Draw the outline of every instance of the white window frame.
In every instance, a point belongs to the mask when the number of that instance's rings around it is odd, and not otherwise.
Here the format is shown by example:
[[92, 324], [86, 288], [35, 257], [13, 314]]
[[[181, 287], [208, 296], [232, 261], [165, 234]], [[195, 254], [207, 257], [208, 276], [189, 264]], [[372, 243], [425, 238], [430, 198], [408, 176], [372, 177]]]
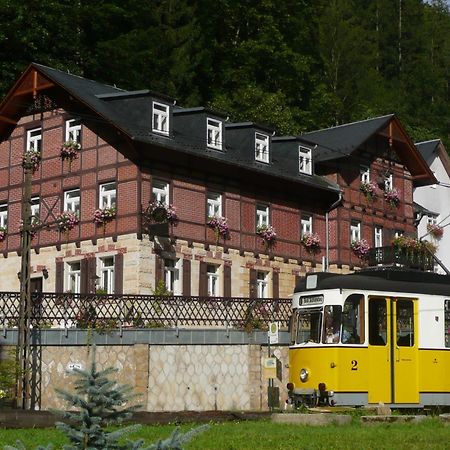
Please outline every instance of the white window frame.
[[69, 291], [74, 294], [80, 294], [81, 288], [81, 261], [76, 261], [66, 262], [67, 275], [66, 280], [66, 291]]
[[435, 216], [427, 216], [427, 225], [437, 225], [438, 223], [438, 218]]
[[28, 151], [32, 150], [41, 152], [42, 146], [42, 129], [40, 126], [39, 128], [35, 128], [33, 129], [27, 130], [27, 135], [26, 150]]
[[170, 202], [169, 191], [169, 183], [165, 181], [158, 179], [154, 179], [152, 185], [152, 201], [154, 201], [162, 203], [168, 206]]
[[313, 220], [312, 216], [313, 215], [305, 214], [301, 216], [301, 237], [313, 233]]
[[257, 204], [256, 209], [256, 226], [258, 227], [265, 226], [269, 226], [270, 222], [269, 218], [270, 210], [268, 205], [261, 204]]
[[5, 228], [7, 228], [8, 218], [8, 205], [6, 204], [0, 204], [0, 227]]
[[109, 183], [101, 184], [99, 188], [99, 207], [100, 209], [116, 207], [117, 193], [117, 189], [116, 182], [111, 182]]
[[269, 285], [268, 281], [268, 277], [269, 273], [267, 272], [261, 271], [257, 271], [256, 278], [256, 288], [257, 298], [267, 298], [269, 297], [268, 290]]
[[221, 217], [222, 215], [222, 195], [218, 193], [214, 192], [208, 192], [207, 197], [207, 211], [208, 217]]
[[404, 232], [401, 230], [395, 230], [394, 237], [397, 238], [403, 236], [404, 236]]
[[366, 166], [361, 166], [360, 171], [360, 182], [363, 183], [369, 183], [370, 181], [370, 168]]
[[180, 259], [174, 260], [176, 259], [164, 259], [164, 278], [166, 289], [174, 295], [181, 295], [181, 288], [180, 265]]
[[393, 176], [391, 173], [390, 175], [385, 177], [384, 182], [384, 187], [385, 191], [389, 191], [393, 190]]
[[312, 174], [312, 151], [309, 147], [299, 146], [299, 172], [302, 173], [310, 175]]
[[80, 119], [68, 119], [70, 120], [66, 120], [65, 127], [65, 141], [68, 142], [70, 141], [75, 142], [79, 144], [81, 143], [81, 123]]
[[153, 102], [152, 107], [152, 131], [166, 135], [170, 134], [169, 133], [169, 106], [158, 102]]
[[[115, 269], [115, 259], [113, 255], [108, 256], [98, 257], [99, 272], [98, 276], [100, 277], [99, 282], [98, 288], [105, 289], [107, 294], [114, 294]], [[112, 261], [112, 265], [108, 265], [105, 263]]]
[[378, 226], [376, 226], [374, 230], [374, 246], [377, 247], [382, 247], [383, 245], [383, 228]]
[[207, 118], [207, 147], [215, 149], [222, 150], [222, 122], [211, 118]]
[[361, 240], [361, 222], [353, 221], [352, 221], [350, 225], [350, 242], [358, 241]]
[[31, 210], [31, 214], [32, 218], [39, 218], [40, 212], [40, 197], [32, 197], [31, 200], [31, 204], [30, 208]]
[[207, 264], [207, 288], [208, 296], [212, 297], [216, 297], [220, 295], [219, 288], [219, 266], [217, 265], [211, 264]]
[[79, 217], [80, 217], [81, 194], [81, 193], [80, 189], [76, 189], [74, 190], [65, 191], [64, 194], [64, 211], [70, 211], [74, 213]]
[[255, 132], [255, 160], [260, 162], [269, 163], [269, 136], [258, 132]]

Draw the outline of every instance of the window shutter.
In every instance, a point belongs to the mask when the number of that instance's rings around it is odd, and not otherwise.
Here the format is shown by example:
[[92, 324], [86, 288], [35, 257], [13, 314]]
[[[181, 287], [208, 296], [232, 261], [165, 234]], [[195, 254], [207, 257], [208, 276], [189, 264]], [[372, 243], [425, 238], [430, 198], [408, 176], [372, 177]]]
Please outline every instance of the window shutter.
[[123, 293], [123, 255], [122, 253], [118, 253], [114, 258], [114, 294], [119, 295]]
[[274, 271], [272, 273], [272, 285], [273, 289], [272, 296], [274, 298], [279, 298], [279, 273]]
[[81, 294], [85, 294], [89, 293], [88, 268], [88, 259], [85, 258], [81, 260], [80, 267], [80, 292]]
[[64, 290], [64, 262], [62, 261], [56, 261], [55, 276], [55, 292], [58, 293], [62, 293]]
[[226, 264], [224, 266], [224, 297], [231, 297], [231, 266], [230, 266]]
[[250, 269], [250, 273], [249, 292], [249, 298], [256, 298], [257, 294], [256, 283], [257, 277], [257, 273], [255, 269]]
[[187, 259], [184, 259], [183, 262], [183, 295], [186, 296], [190, 296], [191, 294], [191, 261]]
[[160, 255], [155, 255], [155, 284], [154, 289], [156, 289], [156, 288], [161, 281], [164, 281], [164, 259], [159, 256]]
[[201, 260], [200, 264], [199, 277], [199, 296], [206, 296], [208, 295], [207, 288], [207, 264]]

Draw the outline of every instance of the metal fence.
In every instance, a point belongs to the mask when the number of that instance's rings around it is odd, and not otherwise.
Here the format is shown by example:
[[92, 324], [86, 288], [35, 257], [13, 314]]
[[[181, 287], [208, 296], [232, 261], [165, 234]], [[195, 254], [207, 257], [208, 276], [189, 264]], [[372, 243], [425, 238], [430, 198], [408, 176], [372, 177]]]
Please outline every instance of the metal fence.
[[377, 247], [370, 249], [367, 258], [369, 266], [385, 265], [398, 266], [415, 269], [423, 271], [433, 271], [435, 263], [432, 254], [423, 250], [418, 250], [406, 248], [400, 248], [393, 246], [387, 246], [385, 247]]
[[[265, 329], [270, 322], [279, 322], [281, 327], [288, 328], [291, 304], [291, 299], [254, 299], [233, 297], [157, 296], [133, 295], [110, 295], [84, 294], [32, 293], [32, 323], [34, 327], [45, 328], [94, 328], [100, 330], [122, 328], [164, 328], [184, 326], [201, 327], [230, 327], [240, 329]], [[20, 294], [15, 292], [0, 292], [0, 325], [3, 329], [17, 327], [18, 323]]]

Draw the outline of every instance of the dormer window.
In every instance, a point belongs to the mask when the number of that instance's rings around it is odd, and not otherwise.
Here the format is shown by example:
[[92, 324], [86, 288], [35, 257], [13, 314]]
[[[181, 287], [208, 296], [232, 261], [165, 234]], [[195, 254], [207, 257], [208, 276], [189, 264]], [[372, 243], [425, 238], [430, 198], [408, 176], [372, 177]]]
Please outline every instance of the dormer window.
[[299, 172], [302, 173], [311, 175], [312, 173], [312, 152], [310, 148], [299, 146]]
[[255, 159], [258, 161], [262, 162], [269, 163], [269, 136], [258, 133], [255, 133]]
[[153, 131], [164, 134], [169, 135], [169, 106], [155, 102], [153, 102], [153, 120], [152, 127]]
[[207, 146], [211, 148], [222, 150], [222, 122], [213, 119], [207, 118]]

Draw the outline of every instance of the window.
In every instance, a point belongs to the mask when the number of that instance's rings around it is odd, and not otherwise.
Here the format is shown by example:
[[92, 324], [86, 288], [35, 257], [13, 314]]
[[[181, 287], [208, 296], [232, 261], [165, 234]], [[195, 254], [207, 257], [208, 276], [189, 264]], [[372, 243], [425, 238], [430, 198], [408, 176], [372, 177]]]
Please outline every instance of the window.
[[387, 175], [389, 176], [385, 176], [384, 184], [384, 188], [387, 192], [388, 191], [393, 189], [393, 175], [391, 174]]
[[32, 219], [36, 218], [38, 219], [39, 218], [40, 202], [40, 198], [38, 197], [35, 197], [31, 198], [31, 211]]
[[80, 293], [80, 289], [81, 283], [80, 285], [81, 275], [81, 265], [80, 261], [73, 262], [67, 263], [67, 282], [66, 289], [71, 293], [78, 294]]
[[401, 230], [395, 230], [394, 237], [397, 238], [404, 235], [404, 232]]
[[444, 328], [445, 340], [445, 347], [449, 348], [450, 346], [450, 300], [445, 300], [444, 314], [445, 330]]
[[262, 162], [269, 163], [269, 136], [258, 133], [255, 133], [255, 159]]
[[268, 298], [268, 272], [258, 271], [257, 274], [256, 284], [257, 290], [257, 297], [260, 298]]
[[433, 216], [427, 216], [427, 225], [436, 225], [438, 224], [438, 220], [437, 217]]
[[111, 208], [116, 207], [116, 182], [109, 183], [100, 185], [99, 208], [103, 209], [106, 208]]
[[162, 203], [166, 205], [169, 205], [169, 183], [159, 180], [153, 180], [152, 191], [152, 200], [155, 201]]
[[207, 195], [207, 213], [208, 217], [221, 217], [222, 215], [222, 198], [221, 194], [209, 192]]
[[214, 297], [219, 296], [219, 281], [218, 266], [209, 264], [207, 266], [207, 284], [208, 296]]
[[342, 316], [342, 335], [341, 340], [343, 344], [363, 344], [365, 339], [364, 330], [364, 296], [360, 294], [351, 294], [345, 301]]
[[79, 217], [80, 215], [80, 191], [81, 190], [77, 189], [76, 190], [66, 191], [64, 193], [64, 211], [70, 211], [74, 213]]
[[387, 341], [387, 308], [385, 299], [369, 299], [369, 344], [379, 346], [385, 346]]
[[301, 311], [295, 311], [294, 322], [298, 318], [297, 326], [297, 330], [296, 343], [305, 343], [309, 342], [320, 343], [320, 335], [322, 319], [322, 315], [321, 311], [309, 311], [303, 310]]
[[81, 141], [81, 121], [78, 119], [71, 119], [66, 121], [65, 140], [66, 142], [70, 141], [78, 143], [82, 142]]
[[369, 183], [370, 181], [370, 171], [369, 167], [362, 166], [360, 169], [360, 179], [361, 183]]
[[381, 227], [375, 227], [374, 232], [374, 246], [377, 247], [382, 247], [383, 245], [383, 228]]
[[361, 223], [356, 221], [352, 221], [350, 227], [350, 240], [351, 242], [358, 241], [361, 239]]
[[397, 345], [400, 347], [414, 347], [414, 304], [412, 300], [402, 299], [403, 300], [398, 299], [396, 303], [396, 329]]
[[221, 150], [222, 148], [222, 122], [213, 119], [207, 118], [207, 146], [213, 148]]
[[165, 259], [164, 262], [164, 273], [166, 289], [174, 295], [181, 295], [181, 290], [179, 272], [179, 268], [177, 267], [179, 264], [179, 260]]
[[7, 228], [7, 222], [8, 208], [7, 204], [2, 204], [4, 205], [0, 205], [0, 227], [5, 228]]
[[169, 106], [155, 102], [153, 102], [153, 118], [152, 129], [157, 132], [165, 134], [169, 134]]
[[260, 204], [258, 204], [256, 210], [256, 223], [257, 227], [266, 226], [270, 225], [269, 224], [269, 206]]
[[328, 344], [339, 343], [340, 339], [340, 330], [342, 311], [342, 307], [335, 305], [327, 305], [324, 309], [324, 317], [322, 339], [322, 343]]
[[312, 173], [312, 153], [311, 149], [305, 147], [299, 146], [299, 170], [301, 173], [310, 174]]
[[100, 265], [100, 273], [99, 288], [103, 290], [108, 294], [113, 294], [114, 290], [114, 256], [104, 257], [99, 259]]
[[41, 152], [42, 142], [42, 133], [41, 128], [35, 128], [37, 129], [32, 129], [27, 131], [27, 145], [26, 147], [27, 151], [32, 150]]
[[310, 215], [302, 215], [301, 220], [301, 237], [305, 236], [312, 233], [312, 216]]

